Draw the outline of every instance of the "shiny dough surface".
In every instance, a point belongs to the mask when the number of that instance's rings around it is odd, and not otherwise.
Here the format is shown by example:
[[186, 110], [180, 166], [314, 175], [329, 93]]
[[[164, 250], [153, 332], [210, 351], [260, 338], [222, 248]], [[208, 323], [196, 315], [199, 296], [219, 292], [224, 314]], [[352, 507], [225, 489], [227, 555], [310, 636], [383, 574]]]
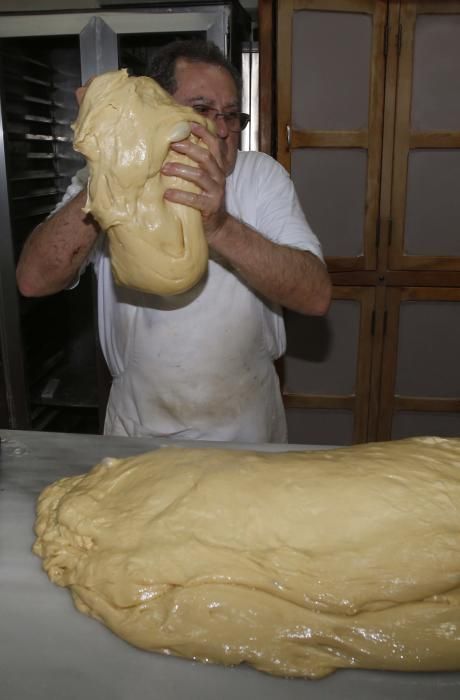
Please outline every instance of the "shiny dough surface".
[[190, 120], [214, 128], [192, 109], [178, 104], [153, 80], [147, 77], [130, 77], [124, 69], [99, 75], [88, 85], [74, 126], [74, 148], [86, 157], [90, 174], [85, 211], [90, 212], [108, 235], [112, 269], [117, 283], [144, 292], [168, 296], [186, 291], [197, 283], [206, 271], [208, 251], [200, 212], [193, 208], [164, 200], [163, 195], [169, 187], [197, 193], [195, 185], [179, 178], [161, 175], [160, 170], [164, 162], [173, 161], [196, 165], [184, 155], [170, 151], [171, 143], [188, 138], [199, 141], [190, 131]]
[[285, 676], [322, 677], [341, 667], [414, 671], [460, 670], [460, 439], [414, 438], [401, 441], [368, 444], [324, 451], [271, 453], [220, 449], [168, 447], [127, 459], [106, 459], [84, 476], [65, 478], [46, 488], [39, 498], [34, 552], [43, 558], [43, 566], [52, 582], [70, 588], [77, 609], [99, 620], [125, 640], [143, 649], [229, 665], [245, 662], [265, 672]]

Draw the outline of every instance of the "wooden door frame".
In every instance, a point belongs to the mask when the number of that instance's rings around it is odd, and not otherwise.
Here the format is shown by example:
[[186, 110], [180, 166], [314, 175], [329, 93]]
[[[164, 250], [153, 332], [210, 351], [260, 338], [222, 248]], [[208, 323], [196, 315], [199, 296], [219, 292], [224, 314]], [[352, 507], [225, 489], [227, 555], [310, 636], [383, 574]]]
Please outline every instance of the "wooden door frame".
[[460, 399], [432, 397], [422, 397], [396, 396], [395, 390], [398, 361], [399, 324], [401, 303], [408, 301], [451, 301], [460, 302], [460, 287], [393, 287], [387, 289], [384, 310], [384, 334], [382, 358], [382, 368], [380, 398], [380, 409], [376, 434], [376, 440], [387, 440], [391, 439], [394, 414], [399, 410], [424, 411], [453, 411], [460, 412]]
[[[361, 255], [353, 257], [327, 257], [328, 269], [333, 272], [361, 270], [371, 270], [376, 269], [379, 220], [379, 196], [380, 190], [384, 94], [386, 25], [387, 17], [387, 0], [285, 0], [278, 4], [277, 23], [277, 93], [276, 97], [277, 111], [277, 159], [290, 173], [292, 150], [298, 148], [341, 148], [366, 149], [368, 156], [364, 228], [362, 237], [363, 251]], [[292, 87], [291, 58], [293, 13], [300, 10], [314, 10], [329, 12], [369, 13], [373, 17], [372, 40], [372, 51], [370, 71], [369, 116], [367, 129], [340, 131], [304, 130], [294, 129], [292, 123], [291, 104]]]
[[343, 395], [319, 395], [282, 392], [284, 403], [287, 408], [345, 409], [353, 413], [353, 430], [352, 441], [355, 443], [367, 441], [370, 381], [372, 361], [372, 352], [375, 297], [375, 291], [373, 287], [354, 287], [340, 286], [333, 289], [333, 300], [350, 300], [360, 302], [360, 315], [358, 337], [358, 350], [356, 360], [355, 385], [353, 394]]
[[275, 98], [274, 63], [276, 54], [275, 37], [275, 19], [274, 15], [276, 0], [259, 0], [258, 5], [259, 59], [259, 150], [270, 155], [275, 156], [274, 133], [275, 111]]
[[409, 1], [401, 3], [399, 26], [400, 53], [399, 57], [394, 142], [394, 160], [392, 184], [391, 211], [389, 219], [391, 223], [391, 239], [388, 255], [388, 265], [391, 270], [424, 270], [453, 271], [460, 270], [460, 256], [443, 256], [409, 255], [405, 254], [405, 215], [407, 195], [409, 153], [416, 149], [431, 149], [460, 148], [460, 129], [456, 131], [415, 131], [411, 129], [410, 118], [412, 90], [414, 42], [417, 16], [423, 14], [460, 14], [460, 0], [437, 0], [437, 2], [422, 0]]

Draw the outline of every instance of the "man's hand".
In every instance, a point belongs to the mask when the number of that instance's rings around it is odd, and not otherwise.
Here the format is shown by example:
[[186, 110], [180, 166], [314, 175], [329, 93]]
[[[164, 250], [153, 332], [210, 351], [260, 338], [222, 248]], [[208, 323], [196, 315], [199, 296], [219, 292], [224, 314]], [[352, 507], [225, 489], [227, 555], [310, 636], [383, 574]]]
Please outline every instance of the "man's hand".
[[201, 212], [203, 220], [203, 226], [208, 242], [212, 244], [212, 240], [225, 223], [228, 216], [225, 206], [225, 190], [226, 176], [224, 171], [221, 140], [202, 126], [192, 122], [192, 133], [202, 140], [207, 147], [194, 143], [189, 139], [171, 144], [171, 149], [187, 156], [196, 163], [196, 166], [175, 162], [166, 162], [162, 168], [162, 174], [169, 176], [175, 176], [196, 184], [200, 188], [201, 192], [197, 194], [177, 189], [167, 189], [163, 197], [169, 201], [193, 207]]
[[311, 253], [277, 244], [229, 214], [225, 207], [225, 190], [226, 176], [224, 168], [226, 141], [210, 134], [204, 127], [194, 124], [191, 129], [195, 135], [201, 138], [208, 148], [192, 143], [188, 140], [172, 144], [171, 149], [186, 155], [196, 163], [196, 167], [175, 162], [167, 162], [162, 169], [163, 174], [182, 178], [196, 184], [202, 191], [198, 194], [172, 189], [166, 191], [164, 197], [170, 201], [194, 207], [202, 212], [205, 234], [211, 247], [228, 262], [253, 289], [272, 301], [299, 312], [314, 315], [323, 315], [329, 306], [331, 294], [331, 286], [327, 271], [322, 262]]
[[75, 90], [75, 95], [78, 106], [81, 106], [85, 93], [91, 83], [95, 78], [97, 76], [93, 76], [87, 80], [84, 85], [80, 87]]

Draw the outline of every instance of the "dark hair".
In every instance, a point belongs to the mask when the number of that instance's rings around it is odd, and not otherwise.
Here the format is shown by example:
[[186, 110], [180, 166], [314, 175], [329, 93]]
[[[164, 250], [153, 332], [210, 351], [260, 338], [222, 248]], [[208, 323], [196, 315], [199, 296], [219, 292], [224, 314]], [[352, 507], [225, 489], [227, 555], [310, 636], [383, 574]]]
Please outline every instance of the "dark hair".
[[242, 80], [238, 71], [224, 55], [218, 47], [212, 42], [200, 39], [191, 39], [189, 40], [176, 40], [157, 49], [153, 55], [148, 66], [147, 75], [157, 81], [161, 87], [172, 95], [177, 89], [175, 74], [176, 63], [180, 58], [190, 62], [200, 62], [224, 68], [232, 77], [236, 85], [239, 101], [241, 101], [242, 89]]

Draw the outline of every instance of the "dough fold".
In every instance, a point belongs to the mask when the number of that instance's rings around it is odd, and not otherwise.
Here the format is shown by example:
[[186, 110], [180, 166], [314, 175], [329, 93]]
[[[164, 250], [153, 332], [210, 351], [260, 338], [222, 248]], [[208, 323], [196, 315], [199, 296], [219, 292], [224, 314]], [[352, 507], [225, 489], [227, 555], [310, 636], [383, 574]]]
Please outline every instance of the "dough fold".
[[74, 125], [74, 148], [86, 157], [90, 171], [85, 212], [90, 212], [108, 235], [112, 270], [117, 283], [144, 292], [167, 296], [180, 293], [192, 288], [206, 272], [208, 251], [200, 213], [197, 209], [163, 200], [165, 189], [174, 188], [192, 192], [200, 191], [196, 186], [180, 178], [164, 176], [159, 172], [164, 162], [175, 161], [196, 167], [196, 163], [181, 154], [169, 151], [171, 143], [188, 138], [203, 145], [191, 132], [190, 121], [197, 122], [213, 130], [212, 124], [189, 107], [181, 106], [152, 79], [145, 77], [129, 77], [125, 69], [98, 75], [88, 86]]
[[413, 671], [460, 670], [460, 439], [415, 438], [322, 451], [273, 453], [218, 449], [168, 447], [124, 460], [106, 459], [85, 475], [63, 479], [47, 487], [39, 497], [34, 552], [43, 559], [43, 566], [52, 582], [70, 588], [77, 609], [103, 622], [116, 634], [139, 648], [228, 665], [245, 662], [274, 675], [318, 678], [344, 667]]

